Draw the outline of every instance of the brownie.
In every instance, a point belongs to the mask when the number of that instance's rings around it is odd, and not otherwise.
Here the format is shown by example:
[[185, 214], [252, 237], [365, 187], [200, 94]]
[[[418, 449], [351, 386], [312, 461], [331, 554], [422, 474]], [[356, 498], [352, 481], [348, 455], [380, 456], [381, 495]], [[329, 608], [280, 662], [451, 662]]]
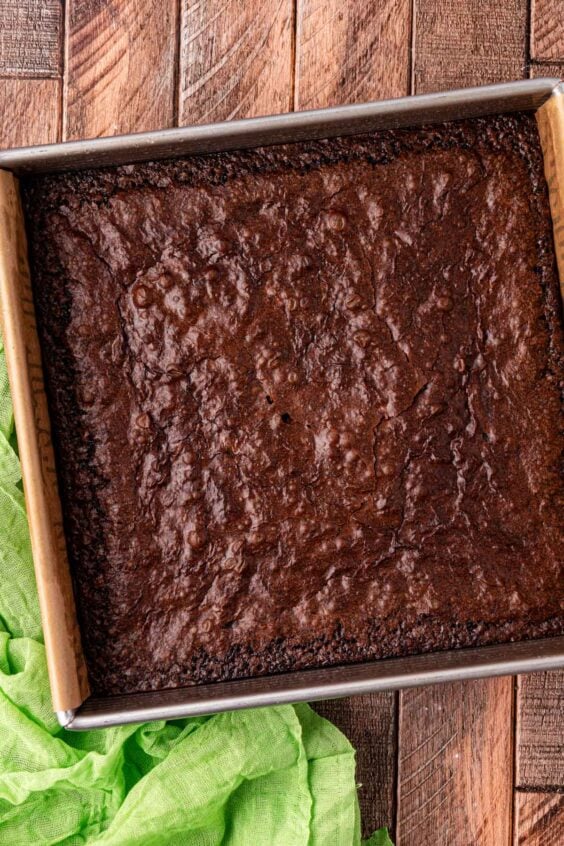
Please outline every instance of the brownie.
[[537, 637], [562, 633], [562, 398], [563, 326], [546, 185], [534, 115], [523, 113], [333, 139], [24, 179], [23, 188], [35, 295], [70, 558], [92, 690], [101, 695], [159, 689], [451, 648]]

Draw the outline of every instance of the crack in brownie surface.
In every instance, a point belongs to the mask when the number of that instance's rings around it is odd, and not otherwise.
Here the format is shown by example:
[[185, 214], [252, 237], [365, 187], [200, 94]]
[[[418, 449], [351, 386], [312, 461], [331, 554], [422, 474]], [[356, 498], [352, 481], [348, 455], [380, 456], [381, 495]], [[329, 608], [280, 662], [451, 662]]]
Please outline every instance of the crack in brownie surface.
[[36, 300], [71, 562], [91, 683], [98, 694], [123, 693], [561, 632], [561, 448], [562, 320], [541, 151], [533, 116], [524, 114], [48, 177], [27, 177], [23, 184]]

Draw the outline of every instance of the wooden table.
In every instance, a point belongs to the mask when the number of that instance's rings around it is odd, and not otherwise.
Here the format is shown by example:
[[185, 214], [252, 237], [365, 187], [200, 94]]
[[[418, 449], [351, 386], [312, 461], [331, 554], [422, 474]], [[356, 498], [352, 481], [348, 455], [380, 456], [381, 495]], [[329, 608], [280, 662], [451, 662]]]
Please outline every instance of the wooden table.
[[[7, 146], [80, 138], [426, 92], [450, 87], [545, 75], [564, 77], [564, 0], [429, 0], [179, 0], [0, 0], [0, 74], [1, 144]], [[564, 673], [555, 673], [464, 683], [369, 696], [318, 705], [319, 711], [339, 724], [358, 748], [358, 775], [365, 833], [382, 824], [390, 824], [400, 846], [504, 846], [508, 844], [564, 845]]]

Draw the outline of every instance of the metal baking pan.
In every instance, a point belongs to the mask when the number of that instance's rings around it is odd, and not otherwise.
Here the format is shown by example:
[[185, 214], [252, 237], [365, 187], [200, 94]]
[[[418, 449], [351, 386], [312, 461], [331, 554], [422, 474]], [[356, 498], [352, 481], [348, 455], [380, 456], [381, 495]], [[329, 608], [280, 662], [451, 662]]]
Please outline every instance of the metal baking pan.
[[365, 104], [231, 122], [5, 151], [0, 153], [0, 292], [5, 346], [15, 413], [54, 707], [61, 725], [73, 731], [157, 719], [169, 719], [249, 707], [327, 698], [441, 682], [564, 667], [564, 637], [447, 651], [235, 681], [99, 699], [89, 694], [76, 617], [64, 538], [27, 261], [26, 244], [17, 181], [17, 175], [72, 170], [327, 137], [522, 110], [536, 111], [543, 144], [561, 283], [564, 276], [564, 85], [557, 79], [545, 78]]

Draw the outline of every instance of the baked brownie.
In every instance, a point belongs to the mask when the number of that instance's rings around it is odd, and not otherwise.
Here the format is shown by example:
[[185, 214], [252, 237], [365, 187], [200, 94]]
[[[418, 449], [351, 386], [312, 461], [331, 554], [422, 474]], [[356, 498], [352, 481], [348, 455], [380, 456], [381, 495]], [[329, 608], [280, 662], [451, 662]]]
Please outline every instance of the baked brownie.
[[515, 114], [436, 126], [44, 177], [27, 177], [23, 186], [30, 241], [33, 278], [73, 575], [93, 691], [103, 695], [186, 685], [419, 652], [562, 633], [562, 318], [542, 157], [533, 115]]

